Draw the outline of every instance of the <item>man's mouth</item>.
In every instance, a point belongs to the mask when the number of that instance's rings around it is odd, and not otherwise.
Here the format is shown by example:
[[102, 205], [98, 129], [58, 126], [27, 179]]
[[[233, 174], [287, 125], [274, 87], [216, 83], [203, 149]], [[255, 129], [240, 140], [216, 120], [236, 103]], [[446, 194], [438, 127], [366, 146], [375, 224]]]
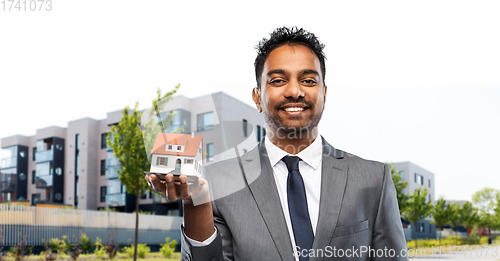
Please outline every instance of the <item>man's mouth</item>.
[[308, 109], [309, 107], [304, 104], [294, 103], [296, 104], [287, 104], [281, 107], [280, 109], [287, 113], [294, 114], [300, 114], [304, 111]]
[[304, 111], [305, 108], [301, 107], [289, 107], [282, 109], [287, 112], [293, 112], [300, 111]]

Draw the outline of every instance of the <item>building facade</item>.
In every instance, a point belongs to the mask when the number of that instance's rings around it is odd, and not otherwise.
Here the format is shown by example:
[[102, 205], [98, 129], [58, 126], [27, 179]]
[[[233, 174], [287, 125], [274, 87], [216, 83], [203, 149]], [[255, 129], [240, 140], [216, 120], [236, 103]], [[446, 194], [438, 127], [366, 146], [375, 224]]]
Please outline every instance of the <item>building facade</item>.
[[[395, 169], [399, 171], [402, 176], [404, 181], [408, 183], [408, 185], [403, 191], [405, 194], [412, 195], [414, 191], [418, 188], [425, 188], [428, 192], [427, 197], [427, 201], [435, 202], [435, 184], [434, 173], [431, 172], [411, 162], [407, 161], [405, 162], [401, 162], [393, 163]], [[436, 228], [435, 224], [431, 224], [432, 218], [427, 218], [417, 222], [417, 238], [436, 238]], [[407, 240], [415, 238], [414, 231], [413, 227], [407, 227], [405, 230], [405, 236]]]
[[[54, 126], [38, 129], [33, 136], [15, 135], [1, 139], [2, 154], [0, 164], [0, 201], [30, 201], [32, 205], [38, 202], [69, 205], [84, 209], [94, 210], [110, 207], [123, 212], [132, 212], [135, 207], [135, 196], [126, 193], [126, 189], [118, 179], [119, 164], [112, 151], [106, 144], [107, 133], [113, 125], [121, 122], [122, 110], [107, 113], [107, 118], [99, 120], [86, 118], [70, 121], [66, 128]], [[158, 114], [158, 118], [165, 117], [170, 112], [175, 112], [171, 126], [166, 126], [164, 132], [170, 132], [182, 127], [181, 133], [199, 135], [203, 136], [203, 163], [207, 164], [233, 156], [235, 151], [241, 155], [253, 148], [265, 135], [263, 116], [252, 107], [222, 92], [212, 94], [194, 98], [188, 98], [184, 96], [177, 96], [166, 104], [163, 111]], [[178, 216], [183, 214], [180, 202], [167, 202], [164, 197], [148, 192], [140, 198], [140, 210], [161, 214]]]

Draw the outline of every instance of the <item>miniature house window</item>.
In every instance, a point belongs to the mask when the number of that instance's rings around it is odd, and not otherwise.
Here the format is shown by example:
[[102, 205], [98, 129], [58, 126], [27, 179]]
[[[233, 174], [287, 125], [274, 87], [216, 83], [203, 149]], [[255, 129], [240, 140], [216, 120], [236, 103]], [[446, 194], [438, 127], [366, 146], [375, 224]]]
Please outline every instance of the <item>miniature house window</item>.
[[162, 165], [167, 166], [168, 162], [168, 158], [162, 157], [158, 157], [157, 160], [157, 165]]
[[187, 164], [193, 164], [193, 160], [191, 159], [184, 159], [184, 163]]
[[177, 146], [177, 150], [181, 150], [181, 146]]
[[168, 145], [168, 149], [171, 150], [172, 150], [172, 145]]
[[201, 146], [198, 151], [201, 155]]

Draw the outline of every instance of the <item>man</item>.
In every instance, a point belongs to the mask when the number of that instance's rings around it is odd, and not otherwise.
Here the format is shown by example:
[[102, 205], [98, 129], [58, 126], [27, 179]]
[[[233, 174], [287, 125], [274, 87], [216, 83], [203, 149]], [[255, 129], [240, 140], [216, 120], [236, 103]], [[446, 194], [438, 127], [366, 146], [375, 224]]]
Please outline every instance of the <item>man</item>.
[[[395, 190], [388, 166], [378, 162], [368, 161], [333, 148], [318, 133], [318, 124], [325, 106], [327, 92], [323, 46], [314, 35], [302, 29], [282, 27], [275, 30], [269, 39], [263, 39], [259, 44], [255, 65], [257, 85], [253, 90], [252, 96], [258, 111], [264, 113], [267, 135], [257, 147], [240, 158], [223, 161], [204, 167], [205, 180], [200, 178], [197, 184], [188, 186], [185, 176], [180, 176], [180, 184], [175, 184], [171, 175], [167, 177], [167, 182], [162, 182], [153, 175], [145, 178], [149, 184], [169, 198], [170, 202], [182, 198], [184, 205], [184, 219], [182, 247], [182, 260], [381, 260], [406, 260], [406, 244], [400, 220]], [[227, 192], [240, 184], [244, 184], [240, 190]], [[194, 200], [203, 204], [193, 204]], [[208, 200], [209, 194], [213, 201]]]

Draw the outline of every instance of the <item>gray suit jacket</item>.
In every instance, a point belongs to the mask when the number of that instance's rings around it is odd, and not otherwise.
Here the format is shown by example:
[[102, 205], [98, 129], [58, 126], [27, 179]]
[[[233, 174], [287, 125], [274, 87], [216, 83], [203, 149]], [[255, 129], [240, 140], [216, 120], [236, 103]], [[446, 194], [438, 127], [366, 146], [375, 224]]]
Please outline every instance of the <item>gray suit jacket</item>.
[[[406, 243], [399, 214], [395, 188], [392, 181], [389, 167], [381, 163], [362, 159], [334, 148], [323, 139], [322, 179], [318, 222], [312, 252], [303, 252], [311, 257], [310, 260], [408, 260], [408, 257], [400, 257], [401, 253], [406, 255]], [[218, 234], [216, 239], [206, 247], [194, 247], [183, 237], [181, 242], [182, 260], [279, 260], [294, 261], [294, 252], [273, 175], [263, 141], [255, 149], [245, 154], [239, 159], [231, 159], [207, 166], [204, 171], [211, 187], [213, 212]]]

